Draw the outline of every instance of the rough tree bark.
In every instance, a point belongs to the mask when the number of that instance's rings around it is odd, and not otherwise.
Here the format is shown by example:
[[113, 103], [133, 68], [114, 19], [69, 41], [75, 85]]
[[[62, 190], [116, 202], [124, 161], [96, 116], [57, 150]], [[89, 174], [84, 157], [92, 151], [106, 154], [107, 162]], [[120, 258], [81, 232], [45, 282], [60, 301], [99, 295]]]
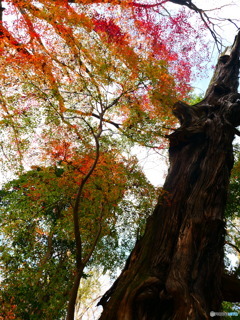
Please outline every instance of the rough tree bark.
[[230, 301], [240, 301], [240, 281], [224, 275], [223, 256], [224, 235], [225, 231], [224, 213], [230, 174], [233, 164], [232, 142], [237, 131], [236, 126], [240, 125], [240, 95], [237, 91], [238, 87], [240, 44], [240, 34], [238, 34], [230, 51], [219, 57], [214, 76], [210, 84], [205, 97], [201, 102], [193, 106], [189, 106], [182, 102], [177, 102], [173, 108], [173, 112], [180, 122], [180, 127], [169, 136], [170, 144], [169, 152], [170, 164], [169, 172], [164, 185], [165, 195], [160, 198], [153, 214], [148, 220], [144, 236], [136, 244], [121, 274], [112, 287], [103, 297], [100, 302], [104, 309], [100, 320], [185, 320], [210, 319], [210, 311], [220, 311], [223, 299]]

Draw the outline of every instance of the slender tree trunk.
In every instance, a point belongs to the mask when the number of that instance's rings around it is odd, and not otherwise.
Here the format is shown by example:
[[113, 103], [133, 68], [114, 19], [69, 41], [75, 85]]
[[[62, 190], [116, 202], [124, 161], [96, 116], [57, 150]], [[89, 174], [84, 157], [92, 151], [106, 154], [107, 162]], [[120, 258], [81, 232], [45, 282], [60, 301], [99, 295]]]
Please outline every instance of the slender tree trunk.
[[70, 297], [68, 305], [67, 315], [66, 320], [74, 320], [75, 308], [76, 301], [78, 292], [79, 286], [83, 273], [83, 268], [82, 268], [78, 270], [77, 271], [74, 279], [74, 283], [73, 285], [70, 293]]
[[[100, 302], [104, 309], [100, 320], [162, 320], [169, 319], [183, 320], [210, 319], [210, 311], [221, 311], [221, 305], [225, 291], [231, 296], [230, 283], [226, 277], [222, 287], [223, 267], [223, 250], [225, 229], [224, 214], [230, 173], [233, 163], [232, 142], [237, 131], [235, 127], [240, 125], [240, 94], [237, 93], [239, 68], [240, 35], [238, 35], [229, 55], [222, 55], [219, 59], [214, 76], [204, 99], [201, 103], [191, 107], [179, 101], [173, 108], [174, 115], [179, 119], [181, 126], [169, 136], [170, 144], [169, 152], [170, 166], [167, 178], [164, 186], [165, 194], [160, 198], [153, 214], [149, 219], [147, 223], [145, 234], [141, 240], [137, 242], [121, 274], [112, 287], [103, 297]], [[235, 282], [235, 293], [239, 299], [240, 285]]]

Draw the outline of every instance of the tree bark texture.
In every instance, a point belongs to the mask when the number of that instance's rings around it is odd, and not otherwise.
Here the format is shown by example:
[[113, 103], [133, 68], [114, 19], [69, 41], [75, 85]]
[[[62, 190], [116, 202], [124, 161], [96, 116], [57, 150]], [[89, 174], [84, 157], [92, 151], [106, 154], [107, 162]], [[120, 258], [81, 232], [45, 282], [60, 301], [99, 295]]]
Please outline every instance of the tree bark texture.
[[220, 55], [216, 68], [215, 73], [203, 101], [193, 106], [189, 106], [182, 102], [177, 102], [173, 108], [173, 112], [180, 122], [180, 127], [169, 135], [170, 145], [169, 152], [170, 168], [163, 188], [165, 192], [160, 198], [152, 216], [148, 220], [144, 236], [136, 244], [121, 274], [112, 287], [103, 297], [100, 302], [104, 309], [100, 320], [187, 320], [210, 319], [210, 311], [221, 311], [221, 304], [225, 296], [231, 301], [239, 301], [240, 286], [237, 279], [231, 282], [229, 277], [224, 276], [223, 251], [225, 228], [224, 213], [230, 174], [233, 164], [232, 142], [237, 131], [236, 126], [240, 125], [240, 95], [237, 91], [238, 87], [240, 43], [240, 36], [238, 34], [229, 54]]

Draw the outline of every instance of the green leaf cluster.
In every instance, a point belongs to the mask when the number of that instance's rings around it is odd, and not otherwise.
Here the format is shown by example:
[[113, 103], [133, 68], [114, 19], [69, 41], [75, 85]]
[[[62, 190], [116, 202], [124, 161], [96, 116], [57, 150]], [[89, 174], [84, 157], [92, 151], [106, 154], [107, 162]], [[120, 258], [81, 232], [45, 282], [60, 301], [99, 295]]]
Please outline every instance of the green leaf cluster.
[[[1, 213], [0, 220], [1, 232], [0, 245], [1, 287], [0, 298], [4, 301], [12, 301], [16, 305], [15, 312], [17, 319], [63, 319], [65, 315], [67, 302], [75, 271], [75, 247], [72, 216], [72, 206], [81, 176], [76, 167], [76, 162], [69, 164], [63, 163], [49, 167], [36, 167], [4, 185], [0, 193], [1, 197]], [[89, 261], [88, 265], [112, 272], [122, 266], [134, 243], [139, 225], [143, 226], [155, 199], [155, 190], [146, 179], [137, 164], [136, 158], [124, 163], [113, 158], [114, 153], [108, 153], [102, 158], [98, 167], [85, 187], [79, 213], [79, 217], [82, 240], [83, 256], [87, 256], [92, 247], [100, 226], [102, 231], [94, 252]], [[0, 306], [0, 316], [3, 310]]]

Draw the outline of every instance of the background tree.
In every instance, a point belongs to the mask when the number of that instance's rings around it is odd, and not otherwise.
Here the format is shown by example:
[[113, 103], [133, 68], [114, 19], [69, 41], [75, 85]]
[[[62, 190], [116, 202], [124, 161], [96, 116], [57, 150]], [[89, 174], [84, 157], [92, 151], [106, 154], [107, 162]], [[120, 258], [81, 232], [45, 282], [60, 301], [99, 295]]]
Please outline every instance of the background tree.
[[[71, 161], [71, 165], [63, 164], [50, 167], [37, 167], [5, 185], [1, 192], [1, 229], [2, 239], [1, 244], [2, 290], [1, 295], [5, 302], [13, 300], [15, 307], [14, 313], [17, 318], [26, 319], [62, 319], [66, 313], [66, 305], [76, 270], [75, 265], [75, 248], [73, 223], [70, 219], [78, 186], [80, 168], [76, 163], [80, 162], [82, 168], [83, 160]], [[80, 276], [85, 278], [93, 266], [110, 271], [115, 269], [121, 265], [134, 242], [136, 226], [140, 226], [144, 222], [148, 208], [152, 206], [155, 196], [155, 190], [147, 181], [137, 166], [136, 162], [133, 158], [129, 169], [130, 161], [126, 163], [116, 161], [116, 154], [107, 153], [99, 162], [98, 166], [89, 180], [82, 196], [79, 222], [81, 233], [81, 247], [84, 264], [89, 268]], [[121, 230], [128, 224], [132, 225], [132, 231], [128, 228], [127, 233]], [[2, 306], [0, 310], [2, 314], [6, 307]], [[126, 214], [126, 207], [130, 212]]]

